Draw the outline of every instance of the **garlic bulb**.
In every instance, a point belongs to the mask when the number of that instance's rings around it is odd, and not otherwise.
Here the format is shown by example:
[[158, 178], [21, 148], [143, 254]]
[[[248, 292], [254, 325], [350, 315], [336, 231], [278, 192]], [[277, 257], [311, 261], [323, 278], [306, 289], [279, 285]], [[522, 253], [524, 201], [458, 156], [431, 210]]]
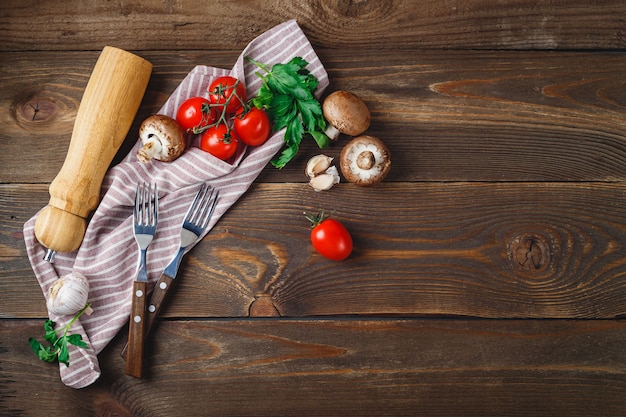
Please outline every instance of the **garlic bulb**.
[[[87, 303], [89, 288], [89, 284], [85, 276], [77, 272], [73, 272], [60, 278], [52, 284], [48, 292], [47, 307], [50, 312], [59, 315], [73, 315], [85, 307]], [[85, 312], [89, 315], [89, 310]]]

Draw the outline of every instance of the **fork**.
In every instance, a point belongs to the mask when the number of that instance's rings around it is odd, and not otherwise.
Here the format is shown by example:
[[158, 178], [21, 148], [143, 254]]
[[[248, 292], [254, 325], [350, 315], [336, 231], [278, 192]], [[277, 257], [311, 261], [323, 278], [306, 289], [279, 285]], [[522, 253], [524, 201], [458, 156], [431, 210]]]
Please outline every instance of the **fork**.
[[145, 182], [137, 186], [133, 216], [133, 223], [134, 236], [139, 249], [139, 262], [136, 279], [133, 284], [132, 303], [129, 325], [128, 346], [128, 359], [126, 363], [126, 374], [140, 379], [142, 374], [143, 350], [145, 328], [147, 275], [146, 262], [147, 248], [152, 241], [157, 228], [158, 214], [158, 196], [156, 184], [148, 186]]
[[[149, 301], [144, 327], [144, 337], [148, 334], [154, 323], [155, 319], [161, 308], [167, 294], [176, 276], [183, 257], [188, 247], [193, 243], [198, 241], [208, 226], [213, 214], [219, 197], [219, 192], [206, 183], [202, 183], [189, 208], [184, 219], [180, 234], [180, 245], [178, 251], [166, 267], [154, 288]], [[129, 349], [128, 343], [123, 349], [121, 353], [122, 357], [127, 357], [127, 349]]]

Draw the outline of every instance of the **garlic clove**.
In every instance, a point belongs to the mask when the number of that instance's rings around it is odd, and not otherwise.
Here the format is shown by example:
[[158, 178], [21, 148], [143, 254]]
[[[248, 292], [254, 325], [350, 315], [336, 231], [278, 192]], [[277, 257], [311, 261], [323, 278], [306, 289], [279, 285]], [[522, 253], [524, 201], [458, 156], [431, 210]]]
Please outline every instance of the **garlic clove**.
[[48, 291], [47, 306], [49, 312], [60, 316], [73, 315], [86, 306], [88, 298], [89, 288], [89, 284], [87, 278], [78, 272], [73, 272], [60, 278], [52, 284]]
[[322, 174], [317, 175], [310, 180], [309, 183], [314, 189], [316, 191], [322, 191], [329, 190], [334, 185], [340, 182], [340, 177], [336, 168], [337, 167], [333, 166], [329, 168]]
[[311, 157], [307, 163], [306, 170], [307, 175], [311, 178], [323, 173], [330, 167], [333, 158], [322, 154]]

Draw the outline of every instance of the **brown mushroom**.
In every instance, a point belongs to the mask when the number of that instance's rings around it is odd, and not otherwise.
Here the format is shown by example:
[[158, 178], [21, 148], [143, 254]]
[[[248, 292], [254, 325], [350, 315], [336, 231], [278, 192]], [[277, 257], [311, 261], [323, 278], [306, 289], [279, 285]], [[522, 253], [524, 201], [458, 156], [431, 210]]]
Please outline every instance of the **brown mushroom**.
[[142, 142], [143, 146], [137, 153], [137, 157], [139, 161], [146, 163], [153, 159], [165, 162], [169, 162], [174, 160], [182, 154], [186, 147], [186, 139], [185, 132], [176, 120], [165, 115], [157, 114], [146, 118], [142, 123], [139, 130], [139, 136]]
[[340, 90], [332, 93], [325, 99], [322, 108], [324, 116], [329, 124], [325, 133], [331, 140], [336, 140], [340, 132], [354, 137], [368, 130], [370, 123], [370, 112], [366, 104], [356, 95], [346, 91]]
[[391, 158], [389, 150], [381, 140], [373, 136], [364, 135], [355, 138], [346, 145], [342, 150], [340, 157], [340, 165], [342, 173], [348, 181], [360, 186], [367, 186], [376, 184], [382, 181], [389, 172], [391, 165]]

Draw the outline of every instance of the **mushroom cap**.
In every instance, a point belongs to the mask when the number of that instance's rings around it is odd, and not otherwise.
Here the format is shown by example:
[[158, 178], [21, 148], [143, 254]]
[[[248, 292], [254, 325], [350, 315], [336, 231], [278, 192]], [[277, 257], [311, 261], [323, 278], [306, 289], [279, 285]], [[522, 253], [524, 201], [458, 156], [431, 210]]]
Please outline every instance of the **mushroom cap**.
[[348, 181], [360, 186], [368, 186], [376, 184], [380, 182], [385, 178], [389, 171], [391, 166], [391, 155], [386, 145], [379, 138], [367, 135], [363, 135], [353, 139], [343, 147], [340, 157], [340, 165], [342, 173]]
[[354, 94], [347, 91], [340, 90], [334, 92], [327, 96], [323, 103], [322, 108], [324, 116], [329, 123], [342, 133], [352, 136], [358, 135], [366, 131], [370, 125], [370, 112], [364, 101]]
[[176, 120], [168, 116], [160, 114], [156, 114], [148, 117], [142, 123], [139, 129], [139, 136], [142, 142], [143, 146], [137, 153], [138, 159], [143, 162], [147, 162], [151, 159], [155, 159], [166, 162], [173, 161], [182, 154], [186, 147], [186, 136], [184, 130]]

